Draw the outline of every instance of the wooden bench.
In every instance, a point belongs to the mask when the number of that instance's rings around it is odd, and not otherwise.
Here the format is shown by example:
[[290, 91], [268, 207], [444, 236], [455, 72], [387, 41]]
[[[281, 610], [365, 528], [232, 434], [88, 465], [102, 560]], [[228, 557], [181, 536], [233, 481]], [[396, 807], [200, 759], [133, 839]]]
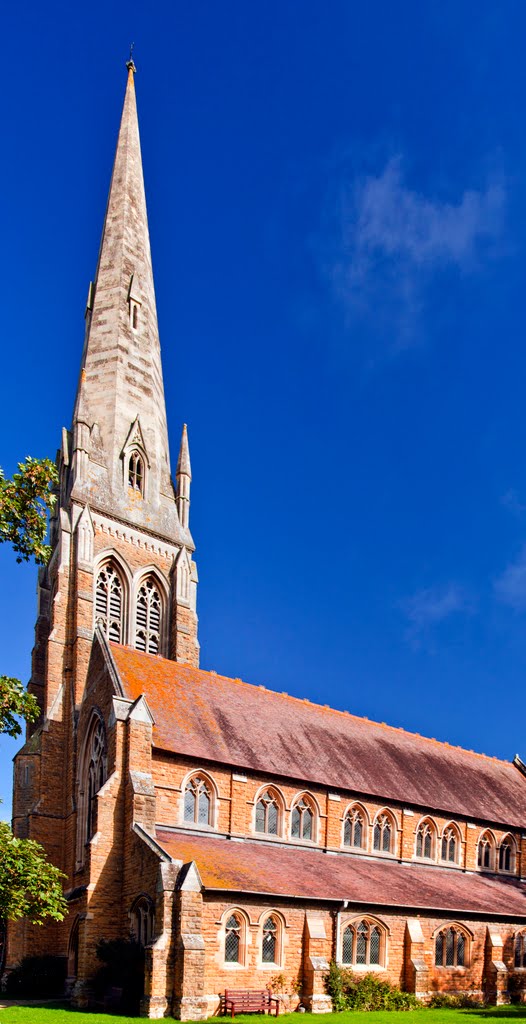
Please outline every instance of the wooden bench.
[[224, 1013], [230, 1012], [231, 1017], [234, 1017], [236, 1013], [274, 1013], [275, 1017], [279, 1015], [279, 999], [273, 996], [266, 990], [238, 990], [226, 989], [224, 999]]

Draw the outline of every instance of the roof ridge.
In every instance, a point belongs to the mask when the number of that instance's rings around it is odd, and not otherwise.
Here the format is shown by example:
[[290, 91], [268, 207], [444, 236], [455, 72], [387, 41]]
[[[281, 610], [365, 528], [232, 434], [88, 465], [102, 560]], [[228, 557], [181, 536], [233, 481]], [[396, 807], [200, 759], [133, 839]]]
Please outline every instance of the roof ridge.
[[230, 677], [222, 674], [212, 669], [195, 668], [189, 664], [174, 662], [158, 655], [148, 654], [127, 646], [112, 643], [111, 646], [118, 647], [142, 658], [149, 658], [158, 663], [160, 660], [175, 668], [195, 672], [254, 690], [261, 690], [278, 698], [309, 705], [323, 711], [353, 719], [357, 722], [365, 722], [376, 727], [403, 734], [409, 737], [419, 739], [439, 747], [447, 747], [452, 750], [460, 751], [474, 757], [501, 764], [513, 769], [513, 762], [454, 744], [446, 740], [441, 740], [408, 730], [401, 726], [397, 726], [384, 722], [379, 722], [366, 716], [360, 716], [347, 710], [338, 709], [326, 704], [320, 704], [309, 699], [291, 695], [283, 691], [276, 691], [263, 684], [253, 683], [248, 682], [238, 677]]

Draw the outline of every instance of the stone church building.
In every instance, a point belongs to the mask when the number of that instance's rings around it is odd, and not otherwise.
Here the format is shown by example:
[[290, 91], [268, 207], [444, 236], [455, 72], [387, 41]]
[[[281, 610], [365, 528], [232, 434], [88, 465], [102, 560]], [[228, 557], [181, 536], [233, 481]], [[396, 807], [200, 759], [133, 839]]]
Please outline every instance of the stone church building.
[[507, 763], [200, 669], [196, 606], [197, 574], [189, 522], [191, 471], [187, 433], [183, 427], [174, 487], [171, 478], [163, 382], [132, 66], [131, 61], [97, 269], [87, 300], [85, 341], [71, 429], [63, 431], [59, 455], [60, 491], [51, 530], [52, 556], [39, 578], [36, 635], [29, 688], [43, 711], [15, 760], [14, 829], [17, 836], [35, 838], [66, 874], [67, 919], [38, 928], [22, 922], [10, 928], [8, 968], [25, 955], [52, 951], [68, 958], [68, 983], [78, 1006], [88, 1000], [99, 938], [135, 937], [145, 948], [144, 1015], [203, 1019], [217, 1012], [224, 989], [273, 988], [285, 1006], [329, 1010], [323, 981], [330, 959], [385, 978], [426, 1000], [434, 991], [467, 992], [500, 1003], [526, 989], [526, 768], [519, 758]]

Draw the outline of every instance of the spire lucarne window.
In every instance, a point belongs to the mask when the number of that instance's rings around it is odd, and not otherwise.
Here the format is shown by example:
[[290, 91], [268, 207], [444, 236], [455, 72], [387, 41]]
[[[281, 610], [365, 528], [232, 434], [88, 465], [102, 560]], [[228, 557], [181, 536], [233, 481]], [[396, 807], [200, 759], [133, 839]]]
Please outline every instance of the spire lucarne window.
[[121, 579], [111, 561], [102, 567], [97, 577], [95, 593], [95, 625], [101, 627], [107, 639], [120, 643], [123, 641], [123, 588]]
[[138, 593], [136, 608], [136, 626], [135, 645], [138, 650], [154, 654], [158, 654], [160, 650], [160, 641], [162, 606], [160, 592], [152, 579], [148, 579], [141, 586]]

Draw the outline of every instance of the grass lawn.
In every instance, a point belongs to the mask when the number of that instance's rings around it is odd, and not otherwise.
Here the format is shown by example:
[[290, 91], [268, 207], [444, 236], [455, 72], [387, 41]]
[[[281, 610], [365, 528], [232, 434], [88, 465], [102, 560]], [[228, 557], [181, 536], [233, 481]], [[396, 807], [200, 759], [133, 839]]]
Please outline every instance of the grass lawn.
[[[467, 1021], [467, 1017], [488, 1019], [488, 1024], [495, 1018], [494, 1024], [509, 1024], [526, 1022], [526, 1006], [502, 1006], [477, 1009], [419, 1009], [409, 1012], [400, 1011], [348, 1012], [320, 1015], [291, 1013], [280, 1015], [280, 1024], [362, 1024], [478, 1024], [477, 1020]], [[13, 1006], [0, 1010], [0, 1024], [129, 1024], [142, 1019], [94, 1013], [86, 1013], [48, 1004], [40, 1006]], [[262, 1024], [261, 1015], [239, 1015], [234, 1018], [240, 1024]], [[226, 1024], [231, 1018], [224, 1017], [210, 1018], [210, 1024]], [[172, 1024], [171, 1018], [163, 1018], [168, 1024]], [[265, 1017], [269, 1023], [272, 1018]]]

